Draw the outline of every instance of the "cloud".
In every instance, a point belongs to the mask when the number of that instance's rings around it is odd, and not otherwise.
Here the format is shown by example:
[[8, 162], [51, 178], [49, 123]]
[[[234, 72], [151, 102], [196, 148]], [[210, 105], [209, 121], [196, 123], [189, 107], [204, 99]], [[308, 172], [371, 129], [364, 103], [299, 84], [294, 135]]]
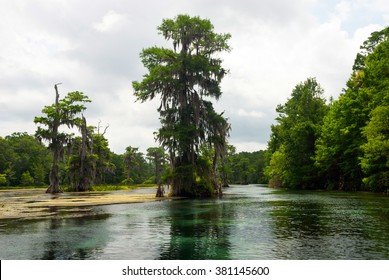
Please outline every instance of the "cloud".
[[254, 118], [259, 119], [263, 117], [263, 113], [258, 111], [247, 111], [244, 109], [239, 109], [237, 115], [238, 113], [238, 116]]
[[215, 1], [198, 0], [192, 1], [169, 0], [165, 1], [150, 0], [138, 1], [79, 1], [75, 0], [37, 1], [16, 0], [2, 3], [0, 29], [1, 43], [0, 50], [0, 135], [4, 136], [15, 131], [35, 132], [33, 120], [43, 107], [54, 102], [54, 83], [62, 82], [60, 89], [61, 97], [70, 91], [81, 90], [93, 100], [85, 113], [90, 125], [97, 125], [99, 121], [110, 124], [106, 135], [113, 150], [118, 153], [124, 152], [125, 147], [131, 145], [145, 151], [147, 147], [156, 145], [153, 133], [160, 126], [157, 111], [159, 100], [143, 103], [135, 102], [130, 82], [141, 79], [146, 72], [138, 55], [143, 48], [154, 46], [171, 46], [156, 30], [163, 18], [172, 18], [181, 13], [200, 16], [211, 20], [215, 27], [215, 31], [231, 33], [231, 53], [222, 54], [225, 66], [231, 72], [222, 82], [223, 97], [214, 105], [218, 112], [224, 111], [232, 126], [230, 142], [240, 150], [251, 150], [265, 147], [270, 135], [270, 125], [275, 122], [275, 106], [286, 102], [296, 84], [310, 77], [315, 77], [325, 90], [326, 96], [338, 96], [350, 75], [353, 62], [359, 47], [372, 31], [378, 30], [388, 24], [389, 12], [387, 1], [379, 0], [338, 1], [300, 0], [290, 1], [272, 0], [258, 1], [254, 0], [238, 1], [233, 0]]
[[117, 12], [111, 10], [102, 17], [101, 21], [100, 21], [93, 24], [93, 28], [98, 31], [101, 32], [110, 32], [118, 29], [123, 26], [127, 22], [126, 17], [125, 15], [117, 13]]
[[333, 16], [332, 20], [342, 22], [350, 18], [351, 5], [350, 1], [345, 0], [341, 0], [335, 7], [335, 13]]

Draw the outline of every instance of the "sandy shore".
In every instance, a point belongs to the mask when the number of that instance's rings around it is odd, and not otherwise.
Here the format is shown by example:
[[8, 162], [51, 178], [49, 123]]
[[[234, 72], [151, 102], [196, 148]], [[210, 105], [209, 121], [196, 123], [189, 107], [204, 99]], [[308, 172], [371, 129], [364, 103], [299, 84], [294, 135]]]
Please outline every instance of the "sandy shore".
[[[93, 192], [81, 193], [65, 193], [54, 195], [50, 194], [46, 194], [44, 189], [21, 189], [17, 190], [0, 190], [0, 219], [34, 219], [49, 218], [54, 216], [58, 216], [58, 211], [62, 212], [60, 216], [62, 218], [88, 215], [91, 209], [91, 206], [117, 204], [147, 202], [167, 199], [165, 198], [155, 198], [155, 190], [145, 191], [149, 193], [139, 193], [132, 191]], [[68, 211], [69, 215], [65, 215]]]

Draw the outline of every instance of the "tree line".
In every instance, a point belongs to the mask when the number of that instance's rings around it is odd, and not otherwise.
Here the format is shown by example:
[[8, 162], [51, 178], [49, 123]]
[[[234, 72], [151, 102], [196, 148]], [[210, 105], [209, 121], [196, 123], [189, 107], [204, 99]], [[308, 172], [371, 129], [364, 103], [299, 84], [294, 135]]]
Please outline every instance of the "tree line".
[[[90, 189], [94, 185], [115, 185], [120, 184], [124, 185], [146, 183], [155, 183], [147, 179], [153, 179], [153, 170], [150, 161], [140, 152], [135, 148], [129, 146], [123, 154], [116, 154], [109, 149], [107, 140], [103, 135], [95, 133], [93, 136], [93, 147], [89, 147], [87, 161], [83, 163], [83, 168], [81, 168], [81, 163], [80, 148], [82, 140], [82, 136], [74, 136], [61, 152], [58, 163], [58, 182], [60, 186], [67, 186], [67, 189], [75, 191], [85, 191]], [[50, 185], [50, 177], [52, 170], [53, 154], [44, 143], [43, 143], [34, 135], [30, 135], [26, 133], [15, 132], [11, 135], [4, 137], [0, 137], [0, 186], [41, 186]], [[128, 150], [136, 151], [130, 153], [129, 154]]]
[[[96, 185], [123, 185], [152, 184], [156, 185], [170, 183], [170, 166], [167, 153], [160, 147], [149, 147], [145, 153], [140, 152], [138, 147], [128, 146], [121, 155], [110, 150], [108, 141], [97, 127], [88, 127], [92, 132], [93, 146], [89, 155], [90, 159], [94, 164], [88, 167], [93, 176], [88, 186], [84, 191], [89, 190]], [[51, 184], [49, 178], [53, 159], [53, 155], [45, 144], [35, 135], [31, 135], [25, 132], [16, 132], [10, 135], [0, 138], [0, 186], [8, 187], [23, 186], [43, 186]], [[265, 151], [249, 152], [236, 152], [235, 146], [229, 145], [229, 150], [223, 170], [218, 171], [224, 174], [227, 184], [237, 184], [266, 183], [266, 179], [263, 174], [263, 167], [265, 163]], [[59, 185], [66, 186], [68, 190], [81, 191], [77, 186], [80, 165], [79, 150], [82, 139], [81, 135], [73, 135], [69, 145], [65, 147], [59, 162]]]
[[277, 107], [278, 116], [277, 123], [271, 127], [271, 136], [268, 146], [267, 165], [265, 172], [271, 186], [279, 186], [295, 188], [309, 188], [314, 189], [321, 188], [341, 190], [364, 190], [382, 192], [388, 191], [389, 185], [389, 27], [380, 31], [375, 32], [365, 41], [356, 57], [351, 75], [343, 92], [338, 99], [327, 102], [323, 96], [323, 90], [315, 78], [310, 78], [296, 86], [286, 103]]

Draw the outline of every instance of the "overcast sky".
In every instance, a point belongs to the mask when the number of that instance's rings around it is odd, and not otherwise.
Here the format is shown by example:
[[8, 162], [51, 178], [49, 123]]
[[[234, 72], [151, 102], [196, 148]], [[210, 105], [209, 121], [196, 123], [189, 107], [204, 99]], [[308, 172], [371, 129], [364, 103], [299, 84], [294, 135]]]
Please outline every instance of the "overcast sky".
[[153, 133], [160, 126], [157, 111], [159, 100], [143, 103], [135, 102], [131, 82], [135, 80], [140, 81], [146, 72], [138, 56], [142, 49], [154, 46], [170, 46], [156, 30], [164, 18], [173, 18], [180, 13], [210, 19], [218, 33], [230, 33], [232, 52], [223, 55], [225, 68], [230, 69], [230, 73], [222, 83], [223, 94], [220, 100], [214, 103], [218, 112], [224, 111], [232, 126], [230, 141], [240, 151], [253, 151], [266, 148], [270, 133], [270, 125], [274, 122], [276, 105], [285, 103], [295, 86], [309, 77], [315, 77], [324, 89], [326, 97], [338, 97], [350, 75], [355, 56], [360, 46], [371, 32], [380, 30], [389, 25], [389, 2], [385, 0], [359, 0], [351, 1], [325, 0], [224, 0], [220, 1], [200, 0], [154, 0], [128, 1], [120, 0], [100, 1], [60, 0], [56, 1], [36, 0], [0, 0], [0, 136], [5, 136], [17, 131], [33, 134], [36, 128], [33, 119], [41, 114], [42, 107], [54, 103], [54, 84], [62, 82], [59, 88], [62, 97], [70, 91], [83, 91], [92, 100], [85, 114], [89, 125], [110, 124], [106, 134], [113, 152], [122, 153], [128, 145], [138, 147], [144, 152], [148, 147], [156, 146]]

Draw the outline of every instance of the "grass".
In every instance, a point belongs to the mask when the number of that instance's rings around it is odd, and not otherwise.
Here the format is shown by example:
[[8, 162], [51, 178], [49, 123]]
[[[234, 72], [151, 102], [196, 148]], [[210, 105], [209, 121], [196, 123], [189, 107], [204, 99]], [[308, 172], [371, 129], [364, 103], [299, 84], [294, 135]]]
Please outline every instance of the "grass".
[[111, 191], [128, 190], [136, 188], [134, 186], [116, 185], [96, 185], [91, 187], [91, 191], [98, 191], [96, 192], [105, 191]]
[[135, 185], [133, 186], [137, 187], [143, 187], [141, 188], [150, 187], [157, 187], [157, 185], [155, 184], [142, 184], [144, 183]]
[[[137, 184], [133, 185], [129, 185], [131, 186], [125, 185], [96, 185], [91, 187], [90, 191], [94, 191], [98, 192], [105, 191], [115, 191], [126, 190], [130, 190], [142, 187], [142, 188], [147, 187], [158, 187], [154, 184]], [[26, 189], [46, 189], [49, 187], [47, 186], [0, 186], [0, 190], [7, 190]], [[70, 187], [68, 186], [62, 186], [63, 190], [66, 192], [71, 192]]]
[[125, 185], [102, 185], [92, 186], [91, 191], [113, 191], [126, 190], [130, 190], [142, 187], [142, 188], [147, 187], [156, 187], [156, 185], [154, 184], [137, 184], [133, 185], [129, 185], [131, 186]]
[[49, 187], [47, 186], [0, 186], [0, 190], [6, 190], [23, 189], [46, 189]]

